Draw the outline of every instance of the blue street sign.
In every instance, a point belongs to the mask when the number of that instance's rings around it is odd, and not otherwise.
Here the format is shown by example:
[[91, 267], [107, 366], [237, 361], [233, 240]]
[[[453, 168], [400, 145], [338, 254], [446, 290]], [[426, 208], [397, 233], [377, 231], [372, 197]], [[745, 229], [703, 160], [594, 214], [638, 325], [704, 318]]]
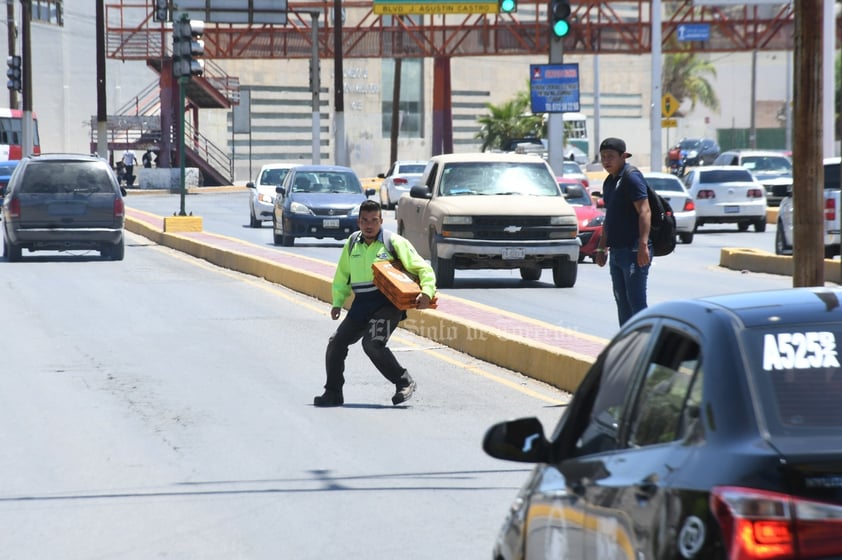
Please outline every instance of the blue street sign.
[[677, 28], [677, 37], [679, 41], [709, 41], [711, 26], [707, 23], [699, 23], [695, 24], [680, 24]]
[[569, 64], [530, 64], [530, 71], [531, 109], [532, 113], [555, 113], [580, 112], [579, 68], [577, 63]]

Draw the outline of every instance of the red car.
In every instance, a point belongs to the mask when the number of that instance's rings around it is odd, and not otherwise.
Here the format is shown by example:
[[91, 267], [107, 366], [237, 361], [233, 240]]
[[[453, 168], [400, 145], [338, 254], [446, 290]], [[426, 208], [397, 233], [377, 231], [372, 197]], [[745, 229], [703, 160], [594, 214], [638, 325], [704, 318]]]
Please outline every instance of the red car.
[[604, 211], [596, 206], [584, 185], [579, 179], [564, 177], [558, 177], [558, 182], [568, 202], [574, 209], [578, 219], [579, 237], [581, 244], [578, 260], [581, 264], [587, 256], [595, 261], [596, 252], [602, 233], [604, 218]]

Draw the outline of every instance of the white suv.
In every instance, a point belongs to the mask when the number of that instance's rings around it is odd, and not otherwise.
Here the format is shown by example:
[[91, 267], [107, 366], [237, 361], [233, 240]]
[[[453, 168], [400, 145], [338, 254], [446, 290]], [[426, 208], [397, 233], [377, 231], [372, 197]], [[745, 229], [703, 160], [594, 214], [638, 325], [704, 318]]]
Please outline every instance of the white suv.
[[[842, 211], [840, 204], [840, 164], [842, 158], [838, 157], [824, 159], [824, 250], [825, 258], [832, 258], [840, 253], [840, 219]], [[781, 201], [777, 222], [777, 230], [775, 242], [775, 253], [780, 255], [785, 254], [791, 254], [793, 243], [793, 200], [791, 194]]]

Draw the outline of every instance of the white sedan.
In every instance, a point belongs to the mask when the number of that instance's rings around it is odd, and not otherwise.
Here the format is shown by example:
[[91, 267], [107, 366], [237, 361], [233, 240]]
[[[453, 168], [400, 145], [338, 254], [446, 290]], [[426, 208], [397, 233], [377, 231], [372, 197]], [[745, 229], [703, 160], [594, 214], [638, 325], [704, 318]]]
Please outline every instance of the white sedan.
[[672, 208], [676, 223], [676, 230], [681, 243], [688, 244], [692, 243], [696, 224], [696, 218], [695, 203], [679, 178], [669, 173], [653, 172], [645, 172], [644, 176], [649, 186], [668, 202]]
[[390, 209], [396, 206], [400, 198], [404, 193], [408, 193], [412, 187], [416, 185], [420, 179], [427, 165], [427, 161], [395, 161], [386, 173], [379, 174], [378, 177], [384, 179], [380, 189], [380, 201], [383, 208]]
[[249, 205], [250, 216], [249, 221], [250, 228], [261, 228], [263, 221], [272, 220], [276, 193], [275, 188], [281, 185], [289, 170], [297, 166], [299, 164], [281, 163], [270, 163], [262, 166], [256, 182], [249, 181], [246, 185], [250, 192]]
[[696, 213], [696, 228], [707, 223], [735, 223], [740, 231], [746, 231], [753, 225], [755, 232], [764, 232], [766, 228], [766, 218], [767, 204], [765, 188], [748, 170], [740, 166], [707, 166], [690, 169], [684, 177], [684, 184], [694, 201]]

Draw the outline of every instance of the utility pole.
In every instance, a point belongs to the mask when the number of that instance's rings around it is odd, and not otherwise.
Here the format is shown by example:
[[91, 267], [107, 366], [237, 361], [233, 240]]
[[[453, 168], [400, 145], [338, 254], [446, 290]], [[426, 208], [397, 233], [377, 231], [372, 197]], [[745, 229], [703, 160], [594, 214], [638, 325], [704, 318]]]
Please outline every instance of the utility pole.
[[341, 0], [334, 0], [334, 12], [333, 16], [334, 34], [334, 151], [334, 160], [337, 165], [348, 166], [345, 132], [344, 101], [344, 80], [342, 36], [342, 5]]
[[793, 287], [824, 286], [823, 195], [824, 172], [823, 163], [823, 35], [823, 0], [798, 0], [794, 5], [794, 114], [793, 163], [793, 200], [794, 211], [793, 228], [794, 232], [793, 255]]
[[97, 49], [96, 60], [97, 82], [97, 153], [101, 159], [108, 159], [107, 116], [106, 69], [105, 52], [105, 33], [104, 0], [97, 0], [96, 7], [96, 43]]
[[22, 0], [22, 83], [23, 87], [22, 96], [23, 100], [22, 107], [23, 112], [22, 127], [22, 157], [28, 157], [33, 154], [34, 132], [33, 117], [32, 88], [33, 82], [32, 77], [31, 44], [30, 26], [31, 18], [31, 0]]
[[318, 20], [320, 12], [315, 10], [309, 12], [311, 19], [311, 29], [312, 45], [310, 71], [311, 80], [312, 108], [312, 165], [320, 164], [320, 68], [318, 38], [319, 27]]

